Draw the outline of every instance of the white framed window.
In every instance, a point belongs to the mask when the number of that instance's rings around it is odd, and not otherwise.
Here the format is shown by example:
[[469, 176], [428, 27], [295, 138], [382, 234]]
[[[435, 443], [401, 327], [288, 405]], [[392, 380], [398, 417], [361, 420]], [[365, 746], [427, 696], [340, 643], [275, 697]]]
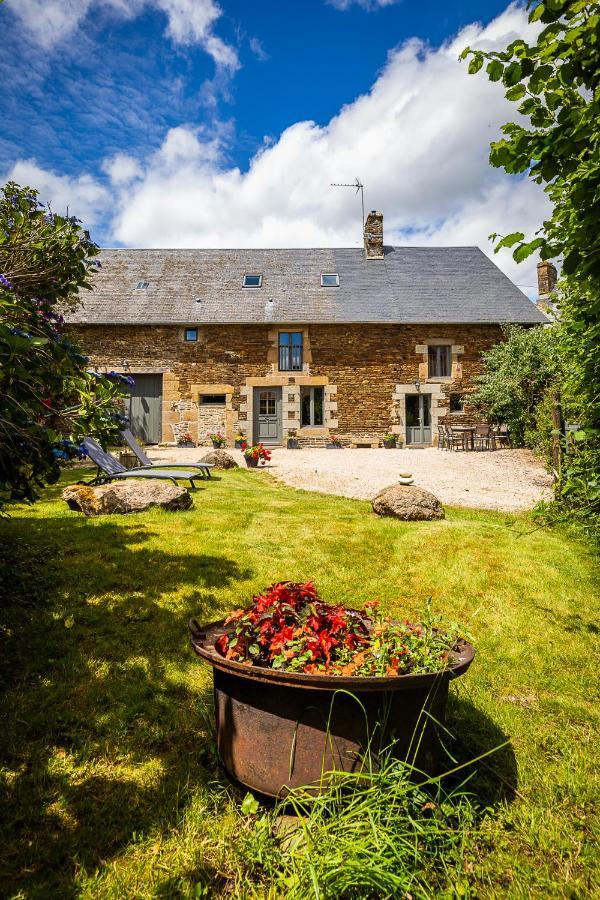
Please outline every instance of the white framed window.
[[338, 287], [340, 284], [339, 273], [322, 273], [321, 276], [321, 286], [326, 287]]
[[245, 274], [243, 280], [243, 287], [248, 288], [258, 288], [262, 287], [262, 274]]

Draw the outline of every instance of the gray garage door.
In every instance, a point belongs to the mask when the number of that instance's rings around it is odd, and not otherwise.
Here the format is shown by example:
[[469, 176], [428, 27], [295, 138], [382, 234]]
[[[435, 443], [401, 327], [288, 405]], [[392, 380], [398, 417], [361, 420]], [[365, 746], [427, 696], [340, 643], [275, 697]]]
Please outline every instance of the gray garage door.
[[155, 444], [162, 440], [162, 374], [138, 374], [132, 373], [134, 380], [134, 384], [131, 389], [129, 408], [130, 427], [134, 434], [146, 444]]

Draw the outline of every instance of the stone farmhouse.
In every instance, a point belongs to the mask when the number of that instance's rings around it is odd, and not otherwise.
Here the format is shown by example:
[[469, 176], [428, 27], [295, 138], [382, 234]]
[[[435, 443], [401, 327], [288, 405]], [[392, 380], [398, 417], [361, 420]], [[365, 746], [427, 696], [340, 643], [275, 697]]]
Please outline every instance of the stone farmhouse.
[[[230, 443], [241, 429], [249, 441], [275, 445], [283, 442], [293, 429], [302, 444], [321, 445], [335, 432], [344, 443], [377, 445], [385, 433], [394, 432], [404, 445], [421, 446], [436, 443], [438, 423], [473, 420], [469, 397], [474, 389], [474, 376], [481, 371], [481, 353], [502, 339], [502, 322], [530, 326], [548, 319], [477, 247], [396, 247], [383, 244], [383, 215], [372, 211], [365, 221], [364, 249], [266, 249], [104, 250], [92, 290], [82, 297], [82, 304], [70, 318], [72, 328], [98, 370], [132, 374], [135, 380], [129, 407], [133, 430], [148, 443], [173, 442], [187, 432], [200, 444], [209, 443], [208, 433], [222, 432]], [[551, 292], [556, 275], [550, 263], [540, 263], [537, 274], [545, 294]]]

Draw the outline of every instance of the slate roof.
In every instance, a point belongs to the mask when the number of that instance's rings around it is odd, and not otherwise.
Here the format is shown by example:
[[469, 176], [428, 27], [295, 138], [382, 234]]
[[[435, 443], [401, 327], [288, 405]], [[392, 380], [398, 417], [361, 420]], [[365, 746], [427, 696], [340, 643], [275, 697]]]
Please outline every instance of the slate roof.
[[[510, 322], [530, 324], [548, 321], [542, 313], [477, 247], [416, 248], [388, 246], [383, 260], [366, 260], [362, 249], [131, 249], [103, 250], [99, 258], [102, 264], [94, 278], [94, 291], [82, 293], [82, 305], [69, 318], [71, 322], [100, 324], [307, 323], [487, 323]], [[262, 288], [242, 288], [243, 274], [262, 273]], [[340, 287], [321, 287], [320, 273], [339, 273]], [[149, 281], [148, 289], [135, 289], [139, 281]]]

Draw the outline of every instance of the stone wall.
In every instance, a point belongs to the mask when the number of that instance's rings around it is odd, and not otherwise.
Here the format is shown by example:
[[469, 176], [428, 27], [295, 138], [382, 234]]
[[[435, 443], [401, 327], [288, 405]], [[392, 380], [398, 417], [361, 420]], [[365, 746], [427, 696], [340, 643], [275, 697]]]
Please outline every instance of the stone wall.
[[[73, 332], [89, 354], [94, 368], [134, 373], [163, 373], [163, 442], [173, 441], [173, 428], [184, 420], [199, 443], [208, 443], [206, 432], [223, 430], [230, 442], [239, 427], [251, 438], [253, 415], [253, 388], [282, 386], [283, 430], [298, 429], [300, 438], [313, 444], [326, 441], [331, 429], [347, 440], [355, 437], [380, 438], [389, 430], [404, 435], [404, 397], [416, 390], [415, 381], [421, 381], [421, 390], [432, 394], [432, 425], [449, 419], [464, 421], [473, 419], [473, 410], [467, 404], [463, 413], [449, 413], [449, 393], [468, 395], [474, 388], [473, 378], [481, 369], [481, 352], [503, 338], [500, 326], [366, 325], [285, 325], [280, 330], [301, 330], [304, 334], [304, 359], [302, 372], [278, 372], [277, 367], [277, 327], [272, 325], [199, 325], [198, 343], [185, 343], [183, 326], [92, 325], [72, 327]], [[323, 427], [300, 428], [300, 386], [324, 386], [325, 420]], [[429, 380], [427, 369], [427, 345], [436, 343], [450, 344], [452, 351], [452, 376]], [[201, 394], [224, 394], [225, 406], [200, 406]]]

